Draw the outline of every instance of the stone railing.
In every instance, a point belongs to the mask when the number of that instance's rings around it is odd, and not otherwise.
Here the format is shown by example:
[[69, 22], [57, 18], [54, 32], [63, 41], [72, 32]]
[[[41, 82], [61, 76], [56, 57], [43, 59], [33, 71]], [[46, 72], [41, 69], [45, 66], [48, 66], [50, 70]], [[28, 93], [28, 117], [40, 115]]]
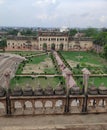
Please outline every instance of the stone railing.
[[[88, 94], [87, 97], [83, 94], [78, 95], [76, 94], [69, 94], [67, 97], [65, 93], [65, 95], [60, 95], [36, 96], [9, 96], [5, 95], [2, 97], [0, 97], [0, 116], [17, 115], [33, 115], [50, 114], [78, 114], [99, 113], [107, 113], [107, 95], [102, 95], [98, 94], [96, 95], [92, 95]], [[85, 104], [85, 97], [86, 99], [87, 103], [86, 107]], [[84, 109], [84, 107], [88, 108], [85, 110], [87, 111], [83, 111]]]

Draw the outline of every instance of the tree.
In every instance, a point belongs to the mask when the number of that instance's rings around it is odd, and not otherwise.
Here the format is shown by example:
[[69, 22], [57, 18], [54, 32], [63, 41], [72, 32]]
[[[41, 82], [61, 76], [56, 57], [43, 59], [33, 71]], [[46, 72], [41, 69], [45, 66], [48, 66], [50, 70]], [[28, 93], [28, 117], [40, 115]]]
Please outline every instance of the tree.
[[22, 35], [29, 36], [37, 36], [37, 31], [35, 30], [29, 29], [25, 29], [27, 30], [22, 30], [21, 33]]
[[104, 47], [104, 56], [106, 60], [107, 58], [107, 43]]
[[75, 29], [70, 29], [69, 34], [69, 35], [74, 36], [77, 32], [77, 30]]
[[92, 37], [92, 38], [96, 37], [99, 33], [100, 31], [96, 28], [88, 28], [86, 29], [80, 30], [80, 32], [84, 33], [86, 37]]
[[5, 51], [5, 49], [7, 46], [7, 42], [5, 38], [2, 38], [0, 42], [0, 48], [4, 50], [2, 51]]
[[107, 44], [107, 32], [100, 32], [94, 39], [94, 43], [99, 45], [104, 46]]
[[19, 31], [16, 29], [9, 29], [8, 31], [8, 35], [17, 35]]

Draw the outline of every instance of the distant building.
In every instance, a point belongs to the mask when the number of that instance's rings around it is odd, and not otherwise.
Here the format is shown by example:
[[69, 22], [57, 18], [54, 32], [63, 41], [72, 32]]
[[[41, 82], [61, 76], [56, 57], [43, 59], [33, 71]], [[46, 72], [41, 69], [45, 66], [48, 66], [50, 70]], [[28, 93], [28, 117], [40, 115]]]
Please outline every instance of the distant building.
[[60, 32], [68, 32], [70, 30], [68, 28], [64, 26], [65, 27], [60, 28]]
[[0, 32], [0, 37], [3, 36], [7, 35], [7, 32], [1, 31]]
[[37, 37], [31, 36], [23, 36], [18, 33], [18, 36], [8, 36], [7, 39], [7, 50], [53, 50], [51, 49], [56, 50], [72, 51], [85, 50], [83, 51], [88, 50], [89, 50], [93, 47], [93, 43], [91, 38], [81, 37], [77, 38], [79, 37], [70, 37], [68, 32], [64, 31], [65, 32], [55, 31], [39, 31]]

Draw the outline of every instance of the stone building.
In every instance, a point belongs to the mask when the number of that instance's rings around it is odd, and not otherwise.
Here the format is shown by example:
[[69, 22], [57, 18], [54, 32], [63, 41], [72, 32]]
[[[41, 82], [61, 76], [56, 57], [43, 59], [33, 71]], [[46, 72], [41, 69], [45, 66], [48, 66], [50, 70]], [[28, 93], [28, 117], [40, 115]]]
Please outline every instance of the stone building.
[[7, 39], [7, 50], [27, 50], [38, 49], [37, 37], [32, 37], [28, 36], [30, 37], [26, 36], [8, 36]]
[[93, 43], [91, 38], [81, 37], [70, 37], [68, 32], [48, 31], [40, 31], [39, 33], [38, 31], [38, 35], [37, 37], [35, 36], [24, 36], [20, 35], [14, 36], [8, 36], [7, 39], [7, 50], [53, 50], [51, 49], [56, 50], [73, 51], [78, 51], [83, 50], [81, 51], [89, 50], [93, 47]]

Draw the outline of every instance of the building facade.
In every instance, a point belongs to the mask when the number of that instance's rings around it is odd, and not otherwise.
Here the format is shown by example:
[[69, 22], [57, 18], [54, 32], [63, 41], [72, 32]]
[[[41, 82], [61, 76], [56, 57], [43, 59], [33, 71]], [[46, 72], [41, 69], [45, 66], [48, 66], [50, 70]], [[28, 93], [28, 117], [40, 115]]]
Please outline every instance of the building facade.
[[29, 36], [20, 36], [22, 35], [14, 36], [8, 36], [7, 39], [7, 48], [5, 49], [10, 50], [58, 50], [71, 51], [75, 51], [82, 50], [83, 51], [92, 49], [93, 45], [92, 39], [91, 38], [81, 37], [70, 37], [68, 33], [69, 32], [56, 32], [50, 31], [52, 32], [48, 31], [46, 32], [40, 31], [42, 32], [38, 32], [38, 36], [37, 37], [31, 36], [33, 37]]

